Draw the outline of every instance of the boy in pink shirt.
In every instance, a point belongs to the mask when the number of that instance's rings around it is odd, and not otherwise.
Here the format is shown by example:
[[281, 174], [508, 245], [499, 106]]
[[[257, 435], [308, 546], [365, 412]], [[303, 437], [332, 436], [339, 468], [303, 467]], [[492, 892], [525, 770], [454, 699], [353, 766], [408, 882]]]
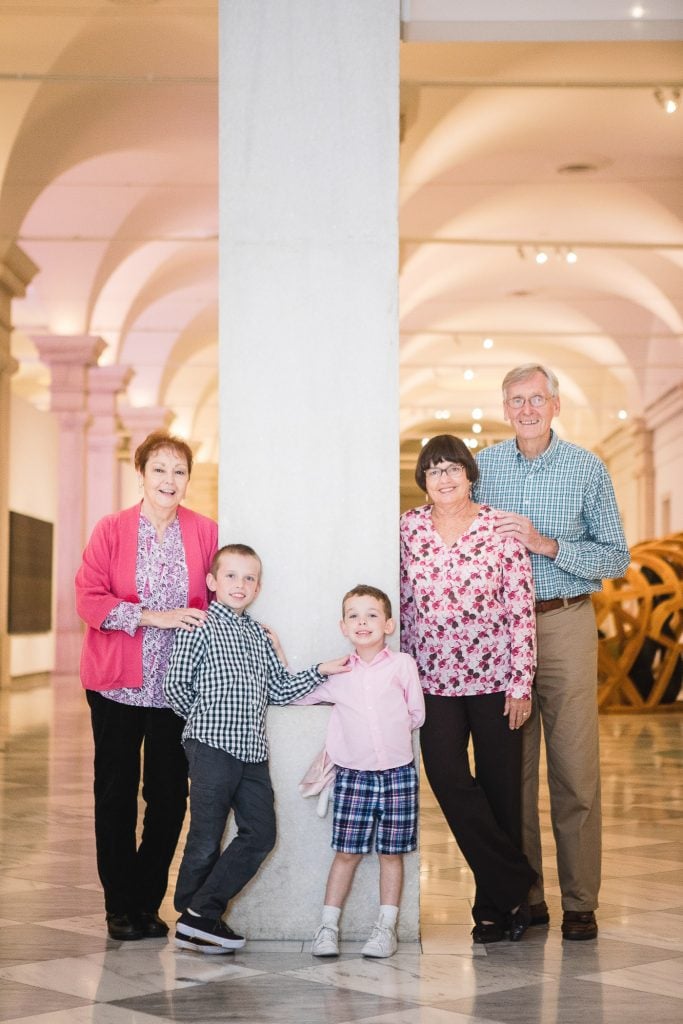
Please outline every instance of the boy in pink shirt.
[[384, 643], [394, 629], [389, 598], [380, 589], [359, 584], [343, 597], [341, 629], [356, 649], [349, 659], [351, 670], [342, 675], [331, 676], [296, 704], [333, 703], [326, 739], [326, 751], [336, 766], [332, 847], [336, 852], [328, 876], [321, 924], [314, 937], [311, 951], [314, 956], [336, 956], [339, 952], [339, 918], [361, 857], [370, 851], [373, 833], [380, 866], [380, 914], [362, 954], [367, 957], [389, 957], [397, 950], [396, 928], [403, 877], [403, 854], [415, 850], [417, 843], [418, 780], [414, 763], [411, 732], [424, 722], [424, 699], [415, 661], [407, 654], [392, 652]]

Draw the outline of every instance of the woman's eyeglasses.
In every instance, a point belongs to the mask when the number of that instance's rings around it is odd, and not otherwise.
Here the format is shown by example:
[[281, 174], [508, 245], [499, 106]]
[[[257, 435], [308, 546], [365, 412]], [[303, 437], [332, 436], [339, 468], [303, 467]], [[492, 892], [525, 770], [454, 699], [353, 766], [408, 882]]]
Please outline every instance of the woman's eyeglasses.
[[461, 476], [465, 471], [464, 467], [459, 464], [451, 464], [443, 468], [431, 467], [425, 471], [425, 476], [427, 480], [434, 482], [439, 480], [443, 474], [449, 479], [455, 479]]

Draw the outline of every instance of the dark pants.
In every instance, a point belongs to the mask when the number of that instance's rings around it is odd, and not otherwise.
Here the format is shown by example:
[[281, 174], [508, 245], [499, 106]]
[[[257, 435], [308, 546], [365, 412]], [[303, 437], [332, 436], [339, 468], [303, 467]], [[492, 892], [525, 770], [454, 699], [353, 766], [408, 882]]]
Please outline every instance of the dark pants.
[[[274, 797], [267, 761], [256, 763], [243, 762], [226, 752], [189, 738], [185, 743], [190, 777], [190, 824], [175, 894], [175, 908], [181, 912], [189, 908], [205, 918], [218, 919], [223, 915], [230, 899], [238, 893], [256, 873], [262, 862], [274, 846], [276, 835]], [[221, 843], [231, 809], [234, 813], [238, 833], [221, 853]]]
[[[505, 694], [456, 697], [444, 697], [425, 694], [426, 720], [421, 730], [421, 749], [427, 777], [456, 841], [475, 877], [476, 891], [473, 913], [474, 920], [504, 923], [505, 914], [525, 899], [537, 876], [521, 850], [521, 730], [510, 730], [507, 717], [503, 716]], [[472, 736], [476, 777], [471, 774], [467, 743]]]
[[[98, 871], [104, 891], [106, 912], [116, 914], [158, 910], [167, 888], [169, 870], [183, 822], [187, 800], [187, 763], [181, 742], [184, 721], [170, 710], [126, 705], [108, 699], [93, 691], [85, 691], [90, 708], [95, 750], [94, 767], [95, 827]], [[142, 745], [144, 744], [142, 793], [145, 805], [141, 839], [138, 846], [136, 833]]]

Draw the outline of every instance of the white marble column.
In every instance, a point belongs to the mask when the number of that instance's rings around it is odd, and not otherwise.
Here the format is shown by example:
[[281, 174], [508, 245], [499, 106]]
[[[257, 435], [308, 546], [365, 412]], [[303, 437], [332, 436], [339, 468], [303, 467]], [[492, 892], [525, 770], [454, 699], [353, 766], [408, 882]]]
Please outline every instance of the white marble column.
[[27, 286], [39, 269], [15, 243], [0, 243], [0, 688], [6, 685], [9, 679], [10, 647], [8, 631], [9, 535], [9, 470], [10, 448], [10, 379], [18, 365], [11, 355], [10, 343], [12, 330], [11, 315], [11, 302], [16, 297], [23, 297]]
[[87, 434], [85, 533], [88, 537], [94, 525], [101, 517], [121, 509], [121, 484], [118, 454], [121, 439], [117, 411], [117, 397], [124, 391], [134, 372], [131, 368], [119, 365], [91, 366], [87, 372], [87, 408], [90, 415]]
[[58, 519], [56, 533], [57, 597], [55, 665], [54, 672], [59, 675], [77, 673], [82, 639], [82, 626], [75, 607], [74, 578], [79, 565], [85, 540], [85, 458], [86, 454], [85, 433], [89, 415], [86, 402], [88, 368], [95, 365], [106, 344], [101, 338], [88, 335], [69, 336], [45, 335], [33, 337], [41, 360], [49, 366], [51, 373], [51, 408], [59, 425], [59, 476]]
[[[375, 584], [397, 599], [399, 478], [397, 295], [397, 199], [399, 95], [399, 0], [251, 0], [221, 0], [221, 352], [220, 539], [253, 544], [263, 558], [263, 589], [253, 612], [278, 630], [292, 666], [300, 667], [347, 650], [338, 628], [341, 595], [358, 581]], [[272, 767], [280, 816], [278, 846], [253, 884], [239, 897], [235, 920], [252, 936], [306, 937], [317, 921], [330, 860], [330, 819], [317, 820], [312, 807], [295, 794], [311, 750], [322, 743], [326, 713], [321, 709], [271, 709]], [[342, 923], [347, 938], [366, 936], [378, 909], [375, 856], [360, 871]], [[408, 857], [400, 930], [403, 938], [417, 937], [417, 857]]]

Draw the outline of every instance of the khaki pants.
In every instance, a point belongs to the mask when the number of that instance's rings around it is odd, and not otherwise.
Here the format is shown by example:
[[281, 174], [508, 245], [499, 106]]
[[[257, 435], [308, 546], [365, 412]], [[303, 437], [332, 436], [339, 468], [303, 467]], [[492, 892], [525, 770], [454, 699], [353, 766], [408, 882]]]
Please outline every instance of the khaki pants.
[[533, 694], [533, 707], [529, 722], [523, 728], [522, 808], [523, 849], [540, 878], [530, 891], [529, 902], [537, 903], [544, 899], [541, 844], [538, 805], [541, 728], [545, 739], [548, 783], [563, 911], [587, 911], [597, 909], [601, 866], [601, 826], [599, 740], [597, 698], [597, 632], [592, 602], [586, 601], [537, 615], [538, 665]]

